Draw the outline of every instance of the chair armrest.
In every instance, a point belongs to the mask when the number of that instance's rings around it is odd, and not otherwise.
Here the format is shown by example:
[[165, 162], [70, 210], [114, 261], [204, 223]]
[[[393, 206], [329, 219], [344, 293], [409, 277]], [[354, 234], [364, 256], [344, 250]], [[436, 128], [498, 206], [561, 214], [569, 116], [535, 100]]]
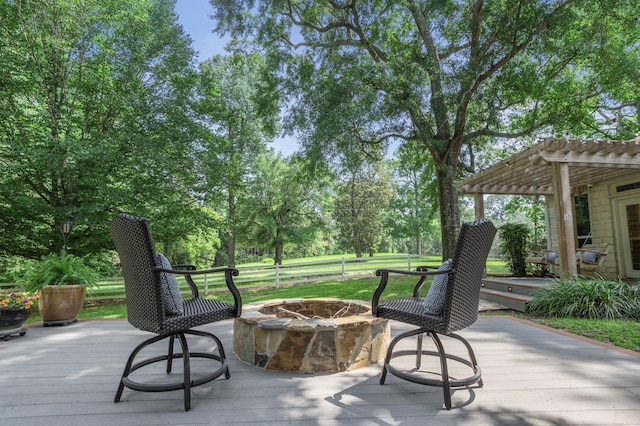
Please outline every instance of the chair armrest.
[[[186, 275], [185, 280], [189, 286], [193, 297], [194, 298], [198, 297], [198, 290], [195, 282], [191, 279], [190, 275]], [[172, 265], [174, 270], [191, 271], [197, 271], [197, 266], [190, 264], [179, 264], [177, 265]]]
[[188, 270], [192, 271], [197, 270], [196, 266], [191, 264], [180, 264], [178, 265], [172, 265], [173, 268], [179, 270]]
[[[242, 306], [241, 296], [233, 281], [233, 276], [238, 276], [239, 272], [238, 269], [225, 267], [201, 270], [188, 270], [166, 269], [156, 267], [155, 269], [160, 272], [170, 273], [176, 275], [181, 275], [185, 277], [185, 279], [191, 290], [193, 299], [199, 297], [199, 293], [196, 285], [192, 278], [195, 275], [199, 275], [224, 272], [225, 274], [225, 283], [234, 298], [234, 304], [236, 308], [236, 315], [238, 318], [241, 314]], [[182, 266], [186, 266], [184, 265], [178, 265], [175, 267]], [[189, 267], [193, 265], [185, 265]]]
[[[414, 276], [420, 277], [413, 290], [413, 297], [419, 297], [419, 292], [427, 277], [432, 276], [446, 274], [450, 274], [454, 272], [454, 269], [438, 270], [439, 266], [418, 266], [415, 271], [392, 269], [379, 269], [374, 273], [381, 278], [378, 286], [372, 298], [372, 315], [376, 316], [379, 300], [388, 283], [389, 274], [394, 274]], [[433, 269], [433, 271], [428, 271], [428, 269]]]

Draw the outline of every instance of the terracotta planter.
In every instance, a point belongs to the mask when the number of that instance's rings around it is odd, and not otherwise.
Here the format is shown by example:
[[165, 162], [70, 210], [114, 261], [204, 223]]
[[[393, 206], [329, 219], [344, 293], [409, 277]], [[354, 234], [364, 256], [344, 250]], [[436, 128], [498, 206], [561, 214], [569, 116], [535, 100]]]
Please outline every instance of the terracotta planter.
[[545, 270], [534, 270], [533, 273], [534, 276], [537, 277], [544, 277], [546, 275], [547, 271]]
[[66, 325], [77, 321], [76, 317], [83, 305], [86, 292], [86, 286], [80, 285], [66, 285], [64, 286], [48, 286], [41, 289], [38, 305], [44, 326], [55, 325]]

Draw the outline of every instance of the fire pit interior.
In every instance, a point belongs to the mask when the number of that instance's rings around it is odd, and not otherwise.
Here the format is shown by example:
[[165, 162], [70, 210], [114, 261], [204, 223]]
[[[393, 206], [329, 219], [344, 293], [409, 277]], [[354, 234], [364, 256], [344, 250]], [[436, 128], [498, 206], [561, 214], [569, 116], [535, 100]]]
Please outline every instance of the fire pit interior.
[[254, 303], [243, 306], [243, 315], [235, 319], [234, 328], [234, 352], [244, 362], [269, 370], [311, 373], [324, 373], [345, 371], [370, 365], [384, 358], [389, 340], [389, 325], [386, 319], [373, 317], [369, 306], [359, 301], [353, 301], [333, 299], [288, 299]]

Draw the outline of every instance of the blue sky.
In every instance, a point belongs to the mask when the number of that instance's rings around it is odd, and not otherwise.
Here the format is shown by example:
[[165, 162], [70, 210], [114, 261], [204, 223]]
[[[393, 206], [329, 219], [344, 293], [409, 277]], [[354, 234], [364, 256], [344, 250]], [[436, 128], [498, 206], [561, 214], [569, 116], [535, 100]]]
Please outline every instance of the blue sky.
[[189, 34], [193, 41], [193, 47], [199, 53], [198, 60], [201, 61], [205, 60], [216, 54], [221, 54], [225, 53], [223, 48], [227, 41], [212, 33], [214, 23], [209, 17], [212, 13], [212, 8], [208, 0], [177, 0], [175, 10], [179, 17], [179, 21], [186, 33]]
[[[175, 10], [179, 17], [179, 22], [182, 26], [185, 32], [190, 36], [193, 41], [193, 49], [198, 52], [198, 61], [203, 61], [211, 57], [216, 54], [225, 54], [224, 47], [228, 40], [222, 39], [211, 31], [214, 26], [213, 22], [209, 17], [212, 13], [212, 8], [208, 0], [177, 0]], [[271, 145], [276, 151], [288, 156], [298, 149], [296, 141], [290, 138], [279, 138]]]

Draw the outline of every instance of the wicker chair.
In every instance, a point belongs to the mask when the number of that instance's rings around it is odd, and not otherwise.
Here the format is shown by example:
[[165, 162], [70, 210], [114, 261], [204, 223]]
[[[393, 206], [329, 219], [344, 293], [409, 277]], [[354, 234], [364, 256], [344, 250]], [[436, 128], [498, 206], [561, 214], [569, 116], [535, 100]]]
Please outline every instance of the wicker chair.
[[[119, 255], [125, 283], [128, 320], [135, 328], [157, 334], [138, 345], [130, 355], [126, 364], [114, 401], [119, 402], [125, 387], [138, 391], [157, 392], [184, 389], [184, 408], [188, 411], [191, 407], [191, 388], [209, 382], [224, 374], [228, 380], [230, 375], [222, 343], [219, 338], [208, 332], [191, 329], [194, 327], [240, 316], [242, 303], [240, 295], [232, 280], [238, 273], [237, 269], [223, 268], [196, 271], [192, 265], [181, 265], [168, 269], [158, 266], [158, 259], [146, 220], [126, 214], [118, 214], [111, 223], [110, 230]], [[218, 301], [200, 298], [192, 276], [205, 273], [224, 273], [227, 286], [234, 298], [234, 305]], [[171, 373], [173, 359], [183, 358], [183, 374], [178, 381], [166, 383], [146, 383], [132, 380], [129, 375], [138, 369], [157, 362], [167, 361], [166, 372]], [[181, 301], [181, 313], [167, 313], [166, 305], [168, 294], [161, 288], [166, 276], [183, 275], [191, 289], [192, 298]], [[168, 354], [140, 360], [134, 363], [137, 355], [147, 346], [168, 338]], [[215, 346], [210, 352], [190, 352], [185, 335], [199, 336], [212, 340]], [[205, 358], [213, 360], [212, 371], [195, 378], [191, 377], [190, 360], [194, 358]], [[181, 353], [174, 353], [174, 342], [177, 337], [182, 349]], [[178, 288], [178, 297], [182, 298]]]
[[[470, 344], [463, 338], [453, 332], [467, 328], [477, 320], [480, 289], [486, 261], [496, 230], [492, 223], [486, 219], [476, 222], [463, 224], [458, 239], [453, 258], [434, 271], [429, 271], [430, 267], [420, 267], [415, 271], [384, 269], [377, 270], [376, 275], [381, 277], [380, 283], [374, 294], [372, 301], [372, 311], [373, 315], [414, 325], [419, 328], [398, 335], [390, 342], [379, 383], [384, 384], [388, 372], [402, 379], [420, 384], [443, 387], [445, 407], [451, 410], [451, 388], [467, 386], [478, 383], [482, 387], [481, 372]], [[420, 277], [414, 288], [413, 296], [380, 304], [379, 300], [385, 289], [391, 274], [400, 274]], [[454, 338], [463, 343], [467, 350], [469, 359], [446, 353], [439, 335]], [[422, 355], [435, 356], [439, 357], [441, 371], [434, 378], [420, 371]], [[473, 372], [471, 376], [458, 379], [449, 377], [447, 363], [449, 359], [470, 367]], [[408, 370], [391, 365], [392, 359], [404, 356], [415, 356], [415, 369]], [[394, 352], [394, 348], [401, 340], [413, 336], [417, 336], [417, 350], [399, 350]], [[426, 279], [431, 276], [436, 277], [426, 298], [420, 297], [419, 292]], [[434, 343], [437, 351], [426, 351], [422, 349], [423, 334], [430, 336]], [[440, 286], [436, 286], [435, 280], [440, 280]], [[440, 302], [435, 301], [440, 295]]]

